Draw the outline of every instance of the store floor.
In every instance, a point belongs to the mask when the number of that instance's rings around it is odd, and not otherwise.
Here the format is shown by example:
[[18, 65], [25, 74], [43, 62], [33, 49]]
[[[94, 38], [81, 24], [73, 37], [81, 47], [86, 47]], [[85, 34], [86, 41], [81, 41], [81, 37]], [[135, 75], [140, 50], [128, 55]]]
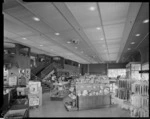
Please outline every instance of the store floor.
[[129, 111], [124, 110], [120, 108], [115, 105], [111, 107], [104, 108], [98, 109], [88, 110], [76, 111], [68, 112], [64, 106], [63, 101], [50, 101], [50, 97], [49, 93], [44, 93], [43, 96], [43, 103], [41, 107], [35, 109], [31, 109], [30, 112], [30, 117], [130, 117]]

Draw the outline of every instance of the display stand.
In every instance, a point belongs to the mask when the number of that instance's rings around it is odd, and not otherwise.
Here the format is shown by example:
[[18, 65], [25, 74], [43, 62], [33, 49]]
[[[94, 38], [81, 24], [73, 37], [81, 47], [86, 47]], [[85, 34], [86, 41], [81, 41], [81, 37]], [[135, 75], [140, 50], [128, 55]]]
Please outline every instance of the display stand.
[[90, 75], [88, 76], [82, 77], [78, 80], [77, 81], [79, 82], [76, 82], [76, 86], [77, 102], [77, 106], [78, 110], [97, 109], [98, 108], [111, 106], [111, 96], [110, 92], [109, 81], [107, 77], [105, 76], [97, 75], [99, 76], [95, 75]]
[[142, 71], [140, 71], [142, 77], [140, 81], [136, 81], [133, 85], [132, 83], [132, 89], [131, 102], [130, 111], [131, 117], [149, 117], [149, 72], [145, 72], [148, 71], [149, 71], [149, 63], [144, 63], [146, 64], [142, 64]]
[[141, 69], [141, 63], [139, 62], [131, 62], [127, 64], [126, 67], [126, 75], [127, 77], [125, 78], [132, 80], [130, 79], [140, 80], [141, 78], [141, 74], [139, 72]]
[[61, 101], [69, 94], [69, 90], [66, 89], [65, 85], [66, 85], [70, 82], [63, 82], [59, 83], [53, 83], [54, 87], [54, 88], [50, 93], [50, 99], [53, 101]]

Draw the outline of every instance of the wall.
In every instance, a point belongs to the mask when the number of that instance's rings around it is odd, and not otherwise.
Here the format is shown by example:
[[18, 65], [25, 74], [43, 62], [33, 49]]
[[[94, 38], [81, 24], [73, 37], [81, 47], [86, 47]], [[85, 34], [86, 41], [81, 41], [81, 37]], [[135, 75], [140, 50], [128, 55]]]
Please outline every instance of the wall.
[[109, 63], [108, 65], [108, 69], [117, 69], [126, 68], [126, 64], [128, 63]]
[[[90, 72], [88, 73], [97, 74], [103, 74], [107, 75], [107, 71], [108, 67], [110, 69], [117, 69], [126, 68], [126, 64], [128, 63], [111, 63], [107, 64], [81, 64], [80, 69], [82, 70], [80, 70], [82, 75], [85, 75], [83, 74]], [[89, 70], [88, 68], [89, 65]]]
[[141, 62], [142, 64], [146, 62], [149, 62], [149, 47], [143, 47], [139, 49], [141, 56]]
[[88, 67], [89, 69], [88, 70], [90, 74], [98, 74], [107, 75], [107, 64], [89, 64]]

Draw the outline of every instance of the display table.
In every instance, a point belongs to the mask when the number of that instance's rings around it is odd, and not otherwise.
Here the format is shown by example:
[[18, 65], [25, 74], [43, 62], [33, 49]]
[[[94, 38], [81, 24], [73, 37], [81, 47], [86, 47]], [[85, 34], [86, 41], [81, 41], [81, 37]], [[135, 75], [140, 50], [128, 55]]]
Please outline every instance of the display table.
[[95, 109], [103, 107], [107, 106], [106, 107], [111, 105], [111, 95], [109, 94], [106, 95], [100, 95], [96, 96], [98, 95], [94, 96], [77, 96], [77, 101], [78, 99], [77, 103], [78, 102], [77, 104], [78, 110], [91, 109]]

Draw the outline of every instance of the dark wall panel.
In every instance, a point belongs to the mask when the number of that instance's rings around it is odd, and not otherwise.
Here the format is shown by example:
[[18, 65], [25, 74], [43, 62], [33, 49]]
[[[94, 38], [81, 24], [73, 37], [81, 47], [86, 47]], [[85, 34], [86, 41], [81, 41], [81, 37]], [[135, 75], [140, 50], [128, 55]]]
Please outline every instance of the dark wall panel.
[[89, 64], [89, 73], [92, 74], [98, 74], [107, 75], [107, 64]]
[[115, 69], [126, 68], [126, 63], [109, 63], [108, 65], [108, 69]]

